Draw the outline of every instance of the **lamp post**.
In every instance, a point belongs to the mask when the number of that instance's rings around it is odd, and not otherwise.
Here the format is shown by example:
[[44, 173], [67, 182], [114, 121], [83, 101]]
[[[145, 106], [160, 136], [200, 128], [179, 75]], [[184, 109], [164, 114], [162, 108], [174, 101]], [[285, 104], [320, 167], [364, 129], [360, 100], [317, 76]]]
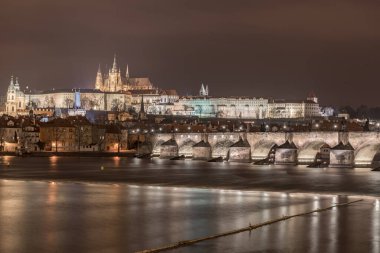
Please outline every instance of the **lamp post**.
[[98, 150], [101, 151], [102, 151], [101, 145], [102, 146], [104, 140], [104, 136], [102, 134], [99, 138], [99, 143]]
[[81, 137], [83, 130], [83, 126], [79, 126], [81, 127], [78, 127], [78, 150], [80, 153], [81, 149]]

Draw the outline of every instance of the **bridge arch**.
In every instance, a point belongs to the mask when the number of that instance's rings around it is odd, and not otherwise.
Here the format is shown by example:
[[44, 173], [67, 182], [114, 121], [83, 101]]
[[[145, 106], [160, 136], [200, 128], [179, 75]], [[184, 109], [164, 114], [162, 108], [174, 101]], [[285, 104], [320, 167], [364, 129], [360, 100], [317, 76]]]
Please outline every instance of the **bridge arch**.
[[323, 140], [313, 140], [315, 141], [310, 141], [305, 143], [303, 146], [299, 148], [298, 157], [298, 162], [301, 163], [313, 163], [317, 155], [320, 151], [321, 147], [327, 143]]
[[197, 143], [192, 139], [187, 139], [183, 141], [182, 142], [179, 146], [179, 155], [184, 155], [186, 157], [192, 157], [193, 155], [192, 147]]
[[367, 167], [369, 167], [374, 163], [374, 159], [376, 155], [380, 153], [380, 140], [373, 140], [375, 141], [370, 141], [362, 144], [358, 147], [356, 148], [354, 161], [356, 166]]
[[172, 138], [172, 135], [168, 134], [156, 134], [158, 135], [154, 135], [154, 137], [149, 140], [151, 141], [149, 141], [152, 148], [152, 154], [155, 155], [160, 155], [160, 150], [161, 144], [167, 141], [171, 138]]
[[261, 140], [254, 145], [252, 149], [251, 155], [253, 160], [260, 160], [264, 159], [268, 157], [269, 153], [273, 147], [273, 146], [277, 144], [275, 142], [268, 139], [264, 139], [266, 140]]
[[217, 157], [222, 156], [220, 157], [226, 158], [230, 147], [230, 146], [235, 143], [232, 140], [228, 139], [222, 139], [215, 143], [212, 148], [212, 157]]

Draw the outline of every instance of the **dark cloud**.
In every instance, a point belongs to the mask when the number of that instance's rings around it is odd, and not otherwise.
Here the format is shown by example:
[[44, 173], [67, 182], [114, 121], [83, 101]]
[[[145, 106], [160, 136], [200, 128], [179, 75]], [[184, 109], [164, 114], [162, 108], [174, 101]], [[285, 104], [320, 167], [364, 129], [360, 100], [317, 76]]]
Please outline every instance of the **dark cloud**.
[[148, 0], [114, 1], [72, 0], [60, 1], [38, 0], [2, 0], [0, 12], [0, 74], [1, 90], [5, 91], [11, 74], [19, 75], [21, 83], [40, 89], [63, 87], [92, 87], [98, 63], [111, 64], [113, 54], [117, 53], [122, 66], [129, 64], [132, 75], [150, 76], [154, 83], [163, 88], [176, 88], [182, 93], [196, 93], [201, 82], [209, 84], [212, 95], [244, 95], [301, 98], [312, 89], [319, 95], [323, 104], [363, 104], [378, 105], [380, 53], [380, 2], [373, 0], [322, 0], [318, 1], [298, 0], [281, 1], [239, 0], [232, 1], [182, 0]]

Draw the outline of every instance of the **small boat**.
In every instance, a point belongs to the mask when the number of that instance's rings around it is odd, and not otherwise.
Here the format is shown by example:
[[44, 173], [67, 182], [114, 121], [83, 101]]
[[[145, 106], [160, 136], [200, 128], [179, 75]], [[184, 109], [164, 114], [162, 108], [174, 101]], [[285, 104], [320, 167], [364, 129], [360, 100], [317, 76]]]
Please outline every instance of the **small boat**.
[[310, 168], [323, 168], [328, 167], [328, 165], [326, 161], [315, 161], [317, 162], [313, 162], [313, 163], [308, 165], [307, 167]]
[[223, 162], [224, 161], [223, 157], [219, 156], [220, 157], [213, 158], [207, 161], [210, 162]]
[[185, 158], [185, 156], [183, 155], [179, 155], [181, 156], [178, 156], [170, 158], [170, 160], [184, 160]]
[[145, 153], [147, 154], [136, 154], [136, 156], [134, 157], [141, 159], [151, 159], [151, 154], [149, 153]]
[[252, 163], [255, 165], [268, 165], [270, 164], [269, 157], [265, 158], [261, 160], [255, 161]]

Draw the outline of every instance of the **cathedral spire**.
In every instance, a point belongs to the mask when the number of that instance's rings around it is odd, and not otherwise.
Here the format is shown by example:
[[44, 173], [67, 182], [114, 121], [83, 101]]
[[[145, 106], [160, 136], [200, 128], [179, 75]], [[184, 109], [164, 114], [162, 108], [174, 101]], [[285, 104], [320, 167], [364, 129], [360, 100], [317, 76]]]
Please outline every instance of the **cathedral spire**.
[[103, 85], [103, 77], [101, 72], [101, 68], [100, 63], [98, 69], [97, 73], [95, 85], [95, 89], [97, 89], [101, 90]]
[[13, 86], [14, 85], [14, 81], [13, 76], [12, 74], [10, 82], [10, 86]]
[[204, 84], [202, 82], [201, 87], [199, 93], [200, 96], [205, 96], [206, 91], [205, 90]]
[[138, 114], [138, 119], [141, 120], [145, 120], [146, 118], [145, 110], [144, 105], [143, 95], [142, 95], [140, 107], [140, 110]]
[[127, 63], [126, 74], [126, 78], [129, 79], [129, 67]]
[[117, 71], [117, 67], [116, 54], [114, 54], [114, 58], [112, 70], [114, 70], [116, 72]]

